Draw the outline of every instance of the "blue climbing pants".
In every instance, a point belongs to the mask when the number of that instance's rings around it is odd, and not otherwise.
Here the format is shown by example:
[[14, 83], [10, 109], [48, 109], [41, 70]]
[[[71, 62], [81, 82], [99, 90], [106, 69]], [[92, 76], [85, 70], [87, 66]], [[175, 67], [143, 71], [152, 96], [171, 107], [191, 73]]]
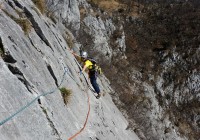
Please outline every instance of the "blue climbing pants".
[[97, 78], [96, 74], [91, 74], [90, 77], [90, 81], [93, 87], [97, 94], [101, 93], [100, 92], [100, 90], [99, 86], [96, 81], [97, 79]]

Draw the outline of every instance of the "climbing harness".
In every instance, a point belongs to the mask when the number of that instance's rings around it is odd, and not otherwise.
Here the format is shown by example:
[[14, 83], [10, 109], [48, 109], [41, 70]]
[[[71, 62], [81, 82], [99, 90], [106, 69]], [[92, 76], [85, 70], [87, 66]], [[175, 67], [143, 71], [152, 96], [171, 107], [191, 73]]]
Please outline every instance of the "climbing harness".
[[20, 113], [24, 110], [26, 109], [31, 105], [42, 96], [47, 96], [45, 95], [51, 94], [58, 90], [59, 90], [59, 88], [63, 82], [64, 80], [64, 78], [67, 72], [66, 69], [65, 69], [60, 83], [57, 88], [54, 89], [48, 92], [43, 93], [40, 95], [39, 95], [36, 97], [31, 101], [24, 106], [22, 107], [10, 116], [0, 122], [0, 127], [2, 125], [13, 118], [14, 117]]

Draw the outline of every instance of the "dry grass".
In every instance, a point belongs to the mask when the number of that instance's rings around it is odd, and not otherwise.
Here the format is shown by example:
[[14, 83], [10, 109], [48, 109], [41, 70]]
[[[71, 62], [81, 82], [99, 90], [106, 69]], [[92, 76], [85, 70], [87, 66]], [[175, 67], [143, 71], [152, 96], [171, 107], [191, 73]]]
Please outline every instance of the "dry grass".
[[72, 91], [69, 89], [67, 89], [63, 87], [59, 89], [62, 95], [64, 103], [67, 104], [68, 103], [70, 98], [72, 94]]
[[28, 34], [31, 30], [32, 29], [32, 25], [30, 21], [26, 18], [18, 18], [20, 19], [15, 19], [15, 22], [19, 24], [24, 32], [26, 36], [27, 34], [28, 36]]
[[117, 9], [122, 7], [122, 4], [119, 3], [114, 0], [109, 0], [107, 1], [101, 1], [99, 4], [100, 8], [107, 9], [105, 10], [112, 11], [117, 10]]
[[34, 4], [35, 4], [42, 14], [44, 14], [46, 11], [46, 5], [45, 0], [32, 0]]
[[192, 129], [188, 122], [183, 120], [182, 119], [179, 123], [179, 131], [182, 135], [186, 135], [184, 134], [188, 135], [192, 133]]
[[140, 10], [145, 7], [137, 2], [133, 1], [131, 1], [127, 2], [119, 0], [86, 0], [91, 3], [108, 12], [109, 12], [110, 15], [112, 15], [112, 12], [116, 11], [121, 12], [127, 11], [129, 13], [125, 13], [129, 16], [139, 17]]
[[80, 20], [82, 21], [84, 18], [86, 14], [86, 9], [85, 8], [81, 8], [79, 9], [80, 13]]
[[39, 9], [34, 6], [30, 7], [39, 15], [37, 16], [41, 16], [41, 13]]
[[46, 16], [52, 20], [55, 24], [57, 23], [57, 19], [53, 12], [51, 11], [47, 11]]
[[30, 21], [26, 18], [21, 18], [20, 16], [24, 15], [21, 13], [23, 12], [20, 12], [16, 10], [16, 13], [18, 13], [20, 18], [17, 18], [6, 11], [5, 9], [1, 8], [2, 11], [4, 11], [4, 13], [12, 19], [19, 25], [20, 25], [20, 26], [24, 32], [26, 36], [27, 35], [28, 35], [32, 28], [32, 25]]
[[87, 1], [93, 4], [98, 5], [98, 8], [99, 6], [102, 10], [103, 9], [107, 11], [111, 11], [109, 12], [114, 11], [115, 11], [119, 9], [120, 8], [124, 7], [124, 4], [122, 4], [115, 0], [89, 0]]
[[67, 34], [63, 34], [63, 38], [64, 38], [70, 49], [71, 48], [72, 48], [74, 44], [74, 42], [73, 38], [70, 34], [70, 32], [69, 34], [67, 30], [65, 33]]

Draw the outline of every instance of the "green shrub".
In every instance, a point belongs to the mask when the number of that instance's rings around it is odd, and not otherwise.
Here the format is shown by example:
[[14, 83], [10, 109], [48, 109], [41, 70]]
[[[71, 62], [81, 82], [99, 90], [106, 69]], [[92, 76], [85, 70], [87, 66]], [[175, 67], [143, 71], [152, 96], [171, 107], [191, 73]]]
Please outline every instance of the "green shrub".
[[67, 89], [63, 87], [59, 89], [63, 98], [64, 103], [67, 104], [68, 103], [70, 98], [72, 94], [72, 91], [69, 89]]

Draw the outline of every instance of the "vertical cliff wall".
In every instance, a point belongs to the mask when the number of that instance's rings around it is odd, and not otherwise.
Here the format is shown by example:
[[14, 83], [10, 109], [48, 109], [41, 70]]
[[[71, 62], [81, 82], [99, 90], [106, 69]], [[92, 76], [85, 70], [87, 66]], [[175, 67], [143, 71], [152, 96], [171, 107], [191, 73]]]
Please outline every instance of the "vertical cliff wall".
[[[154, 0], [145, 0], [141, 1], [135, 0], [111, 0], [107, 1], [101, 0], [77, 0], [80, 11], [80, 20], [75, 19], [71, 16], [66, 17], [62, 17], [64, 21], [72, 21], [71, 24], [65, 24], [73, 29], [73, 34], [77, 36], [78, 41], [80, 41], [84, 48], [101, 61], [106, 71], [106, 74], [115, 90], [115, 94], [113, 94], [113, 98], [120, 109], [126, 110], [130, 120], [129, 127], [138, 133], [142, 139], [165, 139], [169, 140], [174, 139], [199, 139], [199, 88], [199, 50], [199, 9], [199, 0], [193, 0], [189, 1], [181, 0], [176, 1]], [[68, 3], [70, 8], [76, 3]], [[80, 28], [74, 28], [73, 25], [79, 25]]]
[[[102, 76], [97, 80], [105, 96], [97, 100], [89, 89], [83, 76], [78, 75], [79, 69], [73, 55], [68, 50], [71, 45], [76, 49], [81, 45], [75, 42], [75, 39], [67, 28], [65, 23], [64, 25], [60, 22], [54, 23], [52, 19], [42, 14], [39, 8], [30, 0], [10, 0], [6, 1], [1, 1], [0, 20], [0, 51], [1, 55], [0, 62], [0, 117], [1, 124], [0, 129], [0, 139], [5, 140], [62, 140], [67, 139], [79, 131], [83, 126], [89, 113], [88, 121], [85, 128], [75, 139], [88, 140], [108, 140], [137, 140], [138, 138], [135, 133], [127, 129], [128, 123], [120, 112], [113, 103], [109, 93], [113, 92], [106, 77]], [[71, 95], [66, 104], [64, 103], [64, 99], [59, 89], [64, 88], [70, 90]], [[63, 15], [64, 17], [74, 13], [69, 11]], [[78, 4], [73, 2], [70, 4]]]

